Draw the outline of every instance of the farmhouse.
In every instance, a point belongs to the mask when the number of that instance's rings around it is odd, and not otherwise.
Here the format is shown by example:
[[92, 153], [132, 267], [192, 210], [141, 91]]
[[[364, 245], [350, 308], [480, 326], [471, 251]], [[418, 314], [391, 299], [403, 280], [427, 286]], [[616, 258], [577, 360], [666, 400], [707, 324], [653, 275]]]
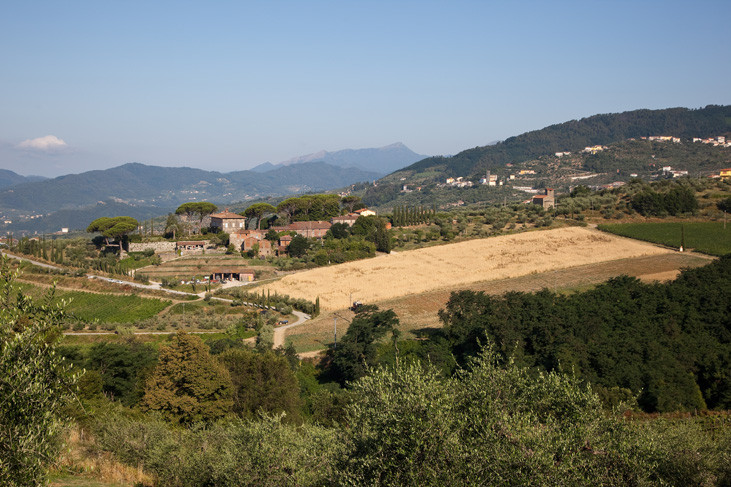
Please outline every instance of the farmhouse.
[[360, 215], [356, 213], [349, 213], [346, 215], [338, 216], [331, 219], [331, 224], [341, 223], [346, 224], [350, 227], [352, 227], [357, 219]]
[[274, 227], [271, 228], [278, 232], [294, 232], [306, 238], [323, 238], [332, 225], [329, 221], [303, 221], [301, 222], [294, 222], [286, 226]]
[[288, 251], [288, 247], [291, 242], [293, 237], [290, 235], [282, 235], [279, 240], [279, 244], [277, 248], [277, 251], [279, 255], [286, 255]]
[[265, 239], [265, 232], [261, 230], [248, 230], [240, 229], [230, 234], [229, 239], [229, 244], [234, 246], [235, 250], [249, 252], [247, 251], [253, 250], [255, 245], [258, 246], [258, 255], [267, 257], [274, 254], [274, 249], [271, 241]]
[[227, 208], [224, 212], [212, 214], [210, 217], [211, 221], [210, 226], [213, 229], [217, 229], [225, 232], [230, 233], [238, 229], [245, 229], [245, 222], [246, 220], [244, 216], [231, 212]]
[[545, 194], [541, 195], [536, 195], [531, 199], [531, 203], [542, 206], [544, 209], [549, 208], [553, 208], [555, 205], [554, 190], [551, 188], [545, 188]]
[[375, 212], [367, 208], [361, 208], [363, 209], [356, 210], [353, 212], [360, 216], [375, 216], [376, 214]]
[[212, 271], [210, 278], [213, 281], [222, 281], [231, 280], [248, 281], [250, 282], [254, 280], [254, 274], [250, 272], [242, 272], [241, 269], [233, 268], [219, 268]]

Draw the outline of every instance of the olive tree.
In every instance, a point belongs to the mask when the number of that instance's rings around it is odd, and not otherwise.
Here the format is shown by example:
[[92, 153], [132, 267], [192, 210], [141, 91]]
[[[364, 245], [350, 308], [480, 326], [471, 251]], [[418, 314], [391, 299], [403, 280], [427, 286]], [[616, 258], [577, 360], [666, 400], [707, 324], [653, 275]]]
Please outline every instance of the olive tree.
[[70, 374], [69, 368], [55, 350], [61, 335], [58, 325], [63, 316], [63, 307], [54, 304], [53, 290], [42, 300], [37, 302], [22, 293], [15, 283], [17, 274], [10, 269], [7, 259], [3, 258], [0, 264], [0, 485], [13, 486], [41, 485], [45, 483], [48, 465], [55, 460], [60, 447], [60, 435], [65, 423], [61, 412], [63, 407], [72, 396], [77, 377]]

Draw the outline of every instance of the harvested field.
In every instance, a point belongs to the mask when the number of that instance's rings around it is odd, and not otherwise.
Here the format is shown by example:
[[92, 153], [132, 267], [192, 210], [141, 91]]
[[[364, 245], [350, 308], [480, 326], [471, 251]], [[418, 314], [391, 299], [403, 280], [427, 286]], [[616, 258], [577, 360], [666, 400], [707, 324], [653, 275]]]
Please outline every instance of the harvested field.
[[585, 265], [635, 257], [667, 254], [673, 251], [646, 243], [618, 237], [587, 228], [569, 227], [543, 231], [537, 231], [469, 241], [435, 247], [395, 253], [371, 259], [315, 269], [288, 276], [266, 287], [275, 292], [309, 300], [320, 298], [321, 307], [327, 311], [349, 307], [350, 299], [371, 303], [447, 288], [466, 287], [478, 282], [505, 279]]
[[[712, 259], [702, 255], [688, 253], [666, 253], [657, 255], [631, 258], [585, 265], [540, 273], [534, 273], [514, 278], [476, 282], [469, 285], [447, 287], [420, 294], [415, 294], [374, 302], [383, 309], [393, 309], [399, 317], [402, 331], [406, 332], [405, 339], [412, 332], [424, 328], [442, 326], [436, 313], [445, 306], [451, 292], [461, 289], [469, 289], [494, 294], [502, 294], [509, 291], [530, 292], [546, 288], [557, 292], [582, 290], [622, 274], [640, 278], [644, 281], [668, 280], [674, 278], [682, 268], [698, 267], [706, 264]], [[335, 315], [331, 312], [326, 312], [299, 328], [288, 330], [284, 341], [293, 343], [298, 352], [306, 352], [325, 348], [333, 339], [333, 319]], [[338, 335], [342, 336], [347, 329], [347, 323], [354, 315], [348, 311], [336, 312], [342, 318], [338, 318]]]

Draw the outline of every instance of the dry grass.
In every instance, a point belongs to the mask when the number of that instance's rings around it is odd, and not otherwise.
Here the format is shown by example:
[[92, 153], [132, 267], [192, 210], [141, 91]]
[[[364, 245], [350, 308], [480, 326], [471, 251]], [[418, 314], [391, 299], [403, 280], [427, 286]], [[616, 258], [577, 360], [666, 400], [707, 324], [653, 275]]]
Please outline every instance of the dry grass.
[[78, 475], [77, 482], [66, 479], [53, 482], [52, 485], [95, 485], [88, 479], [94, 479], [100, 481], [99, 485], [120, 485], [128, 486], [139, 482], [148, 485], [153, 485], [153, 479], [139, 468], [126, 466], [118, 462], [109, 453], [97, 453], [92, 446], [94, 440], [77, 427], [73, 427], [69, 432], [64, 448], [56, 466], [57, 473], [64, 472]]
[[465, 287], [480, 281], [505, 279], [590, 264], [634, 257], [664, 254], [672, 251], [646, 243], [618, 237], [587, 228], [569, 227], [481, 239], [434, 247], [394, 253], [372, 259], [315, 269], [288, 276], [266, 287], [281, 294], [312, 300], [319, 296], [322, 308], [326, 310], [344, 309], [349, 306], [350, 299], [371, 303], [413, 294], [421, 294], [447, 287]]
[[[711, 258], [694, 253], [663, 253], [663, 254], [596, 263], [540, 273], [535, 273], [513, 278], [475, 282], [468, 285], [446, 287], [419, 294], [415, 294], [374, 302], [383, 309], [393, 309], [400, 318], [400, 330], [405, 333], [403, 338], [409, 338], [414, 331], [424, 328], [442, 326], [437, 315], [439, 310], [445, 307], [451, 292], [461, 289], [469, 289], [497, 295], [510, 291], [531, 292], [545, 288], [558, 292], [573, 292], [588, 289], [595, 285], [622, 274], [640, 278], [644, 281], [668, 280], [674, 278], [682, 268], [691, 268], [707, 264]], [[299, 327], [287, 331], [285, 342], [293, 344], [298, 352], [304, 353], [325, 348], [332, 343], [335, 313], [341, 317], [337, 319], [338, 336], [342, 336], [347, 329], [348, 322], [354, 315], [348, 311], [327, 312]]]

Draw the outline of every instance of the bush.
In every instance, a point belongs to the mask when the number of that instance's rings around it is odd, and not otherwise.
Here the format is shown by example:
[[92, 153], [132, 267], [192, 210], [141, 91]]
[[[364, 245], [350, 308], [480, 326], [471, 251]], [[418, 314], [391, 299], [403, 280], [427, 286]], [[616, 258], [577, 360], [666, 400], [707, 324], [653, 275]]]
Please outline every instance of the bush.
[[291, 314], [293, 310], [292, 306], [288, 305], [284, 305], [279, 308], [279, 310], [282, 314], [287, 315]]

